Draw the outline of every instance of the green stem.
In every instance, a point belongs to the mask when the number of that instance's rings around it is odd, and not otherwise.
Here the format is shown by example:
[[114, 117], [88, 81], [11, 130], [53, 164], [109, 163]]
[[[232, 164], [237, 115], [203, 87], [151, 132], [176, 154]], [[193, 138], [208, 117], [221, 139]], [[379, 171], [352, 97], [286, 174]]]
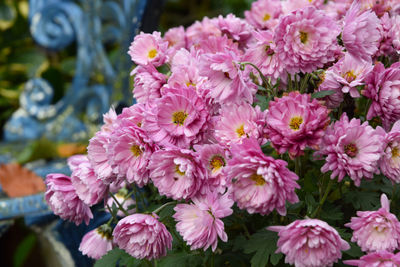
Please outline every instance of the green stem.
[[112, 197], [114, 201], [117, 205], [120, 210], [127, 216], [129, 216], [129, 214], [123, 207], [119, 202], [114, 195], [114, 193], [113, 195], [110, 191], [110, 196]]
[[332, 186], [334, 182], [334, 180], [333, 179], [329, 179], [329, 182], [326, 189], [324, 194], [321, 200], [320, 201], [318, 206], [316, 210], [312, 213], [310, 217], [313, 218], [318, 214], [321, 209], [328, 196]]
[[161, 211], [161, 210], [167, 206], [172, 204], [176, 204], [176, 202], [174, 201], [170, 201], [172, 202], [168, 202], [164, 204], [152, 212], [155, 213], [156, 213], [156, 214]]
[[294, 161], [295, 165], [295, 172], [299, 177], [300, 179], [301, 175], [301, 159], [299, 155], [298, 157], [296, 157]]
[[241, 224], [243, 229], [245, 233], [245, 235], [249, 240], [251, 236], [250, 235], [249, 231], [247, 227], [243, 222], [242, 224]]
[[300, 93], [304, 93], [309, 79], [310, 79], [311, 76], [310, 73], [306, 73], [306, 74], [301, 83], [300, 88]]
[[216, 253], [212, 252], [211, 261], [211, 267], [214, 267], [215, 263], [214, 264], [215, 260], [215, 254]]
[[371, 103], [371, 99], [368, 99], [366, 105], [365, 104], [365, 109], [364, 113], [365, 121], [367, 121], [367, 115], [369, 108], [369, 107]]
[[115, 222], [118, 222], [118, 220], [115, 215], [112, 210], [106, 202], [106, 206], [109, 211], [109, 213], [110, 213], [112, 217], [110, 219], [107, 223], [107, 225], [111, 224], [112, 220], [115, 220]]

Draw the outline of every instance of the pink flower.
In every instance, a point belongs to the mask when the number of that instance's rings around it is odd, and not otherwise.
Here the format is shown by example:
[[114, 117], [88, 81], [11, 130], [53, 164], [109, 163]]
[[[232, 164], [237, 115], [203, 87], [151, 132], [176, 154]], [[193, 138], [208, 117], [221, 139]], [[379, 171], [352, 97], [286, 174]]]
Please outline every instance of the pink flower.
[[374, 14], [371, 10], [361, 11], [361, 5], [359, 1], [354, 1], [352, 5], [346, 14], [343, 27], [342, 38], [344, 45], [347, 50], [354, 58], [368, 60], [376, 53], [381, 37], [380, 31], [381, 24], [375, 13]]
[[330, 120], [328, 115], [329, 113], [326, 107], [322, 105], [316, 100], [311, 100], [311, 96], [307, 94], [301, 94], [297, 92], [290, 92], [288, 95], [281, 98], [277, 98], [269, 103], [269, 112], [267, 118], [267, 123], [266, 132], [270, 140], [273, 147], [281, 154], [287, 151], [292, 158], [302, 155], [306, 147], [316, 148], [319, 144], [321, 139]]
[[367, 119], [369, 120], [378, 115], [382, 120], [383, 125], [385, 129], [390, 129], [390, 126], [396, 121], [400, 119], [400, 63], [398, 62], [393, 64], [387, 69], [384, 68], [383, 64], [379, 62], [375, 66], [372, 72], [366, 78], [366, 87], [363, 93], [366, 97], [372, 99], [372, 103], [367, 114]]
[[88, 205], [85, 204], [76, 194], [74, 186], [72, 185], [70, 177], [65, 175], [56, 173], [46, 175], [46, 183], [47, 189], [45, 195], [46, 201], [54, 213], [62, 218], [62, 219], [71, 221], [78, 225], [85, 221], [86, 224], [89, 224], [90, 219], [94, 217]]
[[215, 125], [215, 136], [221, 145], [225, 146], [229, 146], [235, 143], [241, 143], [245, 139], [252, 137], [258, 140], [259, 144], [264, 144], [266, 141], [263, 131], [266, 123], [266, 111], [262, 112], [258, 106], [254, 107], [247, 103], [239, 104], [230, 104], [224, 105], [221, 109], [221, 114], [216, 118]]
[[342, 103], [344, 99], [344, 95], [341, 89], [341, 84], [336, 80], [336, 76], [333, 70], [333, 66], [322, 72], [319, 76], [321, 80], [321, 82], [318, 87], [317, 91], [324, 91], [333, 90], [336, 92], [331, 95], [327, 96], [323, 98], [324, 104], [327, 108], [333, 109], [339, 107], [341, 103]]
[[208, 17], [204, 17], [201, 22], [197, 21], [192, 25], [187, 28], [186, 33], [187, 46], [186, 48], [188, 49], [193, 46], [197, 46], [202, 40], [206, 40], [211, 37], [214, 36], [221, 36], [222, 34], [221, 32], [212, 20], [211, 21]]
[[323, 6], [324, 2], [323, 0], [285, 0], [287, 1], [282, 1], [282, 6], [283, 14], [288, 15], [286, 14], [292, 13], [292, 12], [297, 10], [302, 9], [308, 6], [312, 6], [318, 9], [319, 9]]
[[148, 65], [144, 66], [138, 65], [131, 73], [131, 75], [134, 75], [134, 84], [133, 95], [135, 99], [136, 99], [138, 103], [145, 103], [152, 99], [155, 99], [161, 97], [160, 89], [166, 82], [167, 77], [163, 74], [158, 72], [156, 68], [152, 65]]
[[228, 36], [228, 38], [232, 39], [238, 42], [242, 45], [240, 46], [245, 46], [247, 41], [251, 38], [251, 32], [254, 28], [244, 20], [240, 18], [238, 18], [233, 14], [228, 14], [225, 18], [221, 15], [220, 14], [218, 18], [216, 21], [216, 26], [220, 29], [222, 33]]
[[[122, 111], [122, 113], [118, 115], [117, 123], [118, 123], [115, 129], [121, 124], [121, 122], [125, 120], [131, 124], [133, 124], [140, 128], [141, 128], [144, 121], [145, 113], [147, 109], [147, 103], [137, 103], [129, 107], [125, 107]], [[147, 137], [146, 136], [143, 132], [143, 137]]]
[[282, 252], [286, 255], [285, 259], [285, 263], [293, 264], [300, 267], [310, 267], [331, 266], [342, 257], [341, 250], [346, 250], [350, 249], [349, 244], [344, 240], [340, 236], [336, 230], [325, 222], [317, 219], [305, 219], [303, 220], [297, 220], [286, 226], [271, 226], [267, 228], [268, 230], [278, 232], [279, 238], [277, 245], [278, 247], [276, 253]]
[[191, 150], [181, 149], [166, 148], [166, 150], [159, 150], [152, 155], [150, 163], [149, 162], [150, 177], [154, 184], [154, 186], [158, 188], [160, 194], [176, 200], [185, 199], [189, 199], [195, 196], [204, 182], [207, 178], [207, 173], [204, 166]]
[[109, 111], [107, 113], [103, 114], [103, 123], [104, 123], [101, 128], [101, 131], [110, 133], [111, 132], [114, 130], [114, 125], [117, 119], [117, 115], [113, 107], [110, 107]]
[[380, 251], [378, 252], [374, 252], [363, 256], [358, 260], [347, 260], [343, 261], [343, 263], [348, 265], [362, 267], [395, 267], [400, 266], [400, 253], [394, 254], [390, 252], [386, 251]]
[[186, 46], [186, 40], [185, 31], [183, 26], [178, 26], [180, 27], [175, 27], [171, 28], [164, 34], [164, 38], [163, 39], [168, 42], [168, 45], [169, 49], [172, 49], [176, 51], [182, 48], [185, 48]]
[[86, 156], [85, 159], [72, 171], [71, 178], [72, 185], [73, 185], [79, 198], [86, 204], [90, 206], [96, 204], [102, 200], [107, 192], [107, 185], [103, 183], [103, 181], [97, 177], [92, 166]]
[[284, 62], [288, 72], [292, 74], [299, 72], [312, 72], [318, 68], [322, 67], [327, 63], [334, 61], [339, 49], [336, 39], [340, 32], [339, 26], [337, 25], [336, 21], [329, 17], [322, 11], [318, 10], [311, 6], [297, 10], [286, 16], [282, 17], [279, 23], [275, 29], [275, 33], [274, 40], [277, 46], [276, 50], [282, 62]]
[[245, 11], [244, 14], [247, 21], [256, 28], [261, 29], [272, 29], [278, 24], [279, 18], [282, 14], [281, 1], [277, 0], [259, 0], [252, 3], [250, 11]]
[[83, 154], [79, 154], [71, 156], [67, 159], [67, 164], [72, 173], [79, 165], [81, 163], [86, 161], [87, 160], [87, 156]]
[[374, 56], [374, 57], [385, 56], [391, 56], [393, 55], [395, 51], [393, 47], [393, 43], [394, 39], [396, 33], [392, 31], [397, 27], [394, 26], [395, 22], [394, 18], [390, 18], [388, 13], [385, 13], [380, 19], [381, 25], [380, 29], [381, 33], [381, 39], [378, 50]]
[[112, 250], [112, 229], [107, 225], [103, 225], [85, 234], [83, 237], [79, 247], [79, 251], [81, 251], [83, 255], [87, 255], [89, 257], [97, 260], [104, 256], [108, 251]]
[[[127, 214], [132, 214], [136, 212], [136, 208], [131, 206], [136, 205], [136, 201], [130, 197], [126, 198], [126, 195], [122, 193], [121, 194], [121, 189], [118, 193], [114, 194], [114, 196], [117, 200], [119, 204], [121, 204], [124, 209], [129, 213]], [[118, 208], [118, 205], [112, 197], [109, 197], [107, 201], [107, 205], [111, 208], [113, 205], [114, 203]], [[122, 210], [118, 210], [117, 215], [117, 216], [121, 217], [125, 217], [126, 216]], [[105, 211], [108, 212], [110, 211], [105, 206]]]
[[218, 237], [225, 242], [229, 239], [224, 229], [224, 224], [221, 219], [232, 214], [232, 210], [233, 200], [230, 199], [228, 194], [222, 195], [222, 196], [215, 193], [208, 193], [206, 196], [193, 198], [193, 204], [179, 204], [173, 209], [177, 212], [172, 216], [177, 222], [176, 227], [177, 231], [182, 235], [184, 240], [191, 246], [191, 250], [202, 248], [205, 250], [211, 246], [214, 252], [218, 243]]
[[386, 136], [384, 142], [384, 152], [379, 162], [379, 166], [382, 173], [394, 183], [400, 183], [400, 120], [393, 125], [392, 129]]
[[385, 194], [381, 194], [381, 208], [376, 211], [357, 211], [357, 217], [352, 217], [350, 223], [345, 224], [345, 226], [351, 228], [353, 231], [352, 242], [356, 242], [364, 252], [373, 252], [385, 250], [390, 251], [394, 251], [399, 247], [400, 237], [400, 223], [394, 214], [390, 213], [390, 206], [389, 201]]
[[146, 118], [142, 127], [153, 141], [162, 146], [177, 146], [183, 148], [188, 148], [191, 144], [195, 144], [202, 140], [202, 133], [206, 130], [209, 117], [208, 110], [203, 101], [192, 88], [187, 88], [182, 87], [178, 88], [166, 88], [163, 97], [152, 104], [146, 113]]
[[400, 53], [400, 4], [397, 6], [399, 6], [398, 11], [399, 9], [399, 14], [398, 14], [392, 18], [392, 25], [393, 25], [390, 32], [391, 35], [393, 40], [393, 46], [397, 53]]
[[262, 215], [268, 214], [276, 209], [280, 215], [284, 216], [286, 213], [286, 200], [292, 203], [298, 202], [298, 198], [295, 192], [295, 188], [300, 188], [296, 182], [298, 176], [286, 168], [287, 162], [280, 160], [276, 160], [263, 154], [258, 143], [254, 138], [243, 140], [242, 144], [236, 144], [232, 146], [231, 151], [233, 159], [229, 160], [226, 168], [227, 175], [232, 181], [232, 192], [233, 198], [240, 209], [245, 209], [250, 213], [259, 213]]
[[374, 174], [379, 173], [377, 163], [383, 152], [382, 143], [384, 137], [383, 130], [375, 130], [365, 122], [362, 125], [359, 119], [353, 118], [350, 122], [345, 112], [338, 121], [328, 127], [322, 139], [320, 150], [315, 153], [316, 156], [326, 156], [326, 161], [320, 170], [324, 173], [332, 170], [331, 179], [337, 177], [340, 182], [346, 174], [353, 180], [356, 186], [359, 186], [362, 178], [372, 179]]
[[134, 214], [126, 217], [119, 221], [113, 232], [114, 242], [122, 249], [135, 258], [140, 259], [146, 258], [148, 260], [157, 259], [166, 255], [167, 253], [167, 249], [172, 249], [172, 237], [166, 228], [165, 225], [158, 221], [158, 216], [154, 213], [150, 215], [144, 214]]
[[128, 54], [131, 56], [132, 61], [139, 65], [144, 65], [151, 64], [157, 67], [162, 65], [166, 62], [167, 58], [166, 54], [168, 46], [168, 42], [162, 40], [160, 32], [154, 32], [151, 34], [141, 32], [140, 34], [136, 35], [134, 39], [129, 48]]

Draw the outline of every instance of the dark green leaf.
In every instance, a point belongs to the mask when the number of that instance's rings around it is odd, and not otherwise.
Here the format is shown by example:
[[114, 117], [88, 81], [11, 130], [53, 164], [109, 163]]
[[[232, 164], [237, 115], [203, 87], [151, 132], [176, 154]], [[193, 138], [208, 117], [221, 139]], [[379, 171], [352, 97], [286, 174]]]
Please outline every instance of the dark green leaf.
[[159, 259], [158, 266], [161, 267], [168, 267], [189, 266], [194, 267], [198, 266], [201, 266], [203, 261], [201, 256], [200, 255], [196, 255], [190, 254], [186, 252], [177, 252], [179, 253], [170, 254], [160, 260]]
[[31, 252], [36, 242], [36, 236], [32, 233], [27, 236], [22, 241], [18, 246], [14, 254], [13, 261], [14, 267], [18, 267], [23, 266], [27, 258]]
[[257, 100], [256, 105], [258, 105], [262, 111], [263, 111], [268, 108], [269, 102], [271, 99], [266, 96], [261, 95], [257, 94], [256, 93], [256, 97], [258, 101]]
[[113, 248], [115, 249], [111, 250], [105, 255], [95, 263], [94, 267], [103, 267], [116, 266], [119, 260], [123, 258], [124, 257], [128, 257], [126, 256], [127, 254], [130, 258], [131, 257], [130, 255], [125, 252], [125, 251], [118, 248]]
[[326, 90], [322, 91], [315, 92], [310, 96], [313, 98], [322, 98], [326, 96], [332, 95], [333, 94], [337, 92], [334, 90]]
[[[244, 252], [248, 254], [255, 252], [251, 260], [251, 267], [264, 267], [268, 262], [270, 255], [274, 254], [277, 248], [276, 244], [278, 238], [276, 233], [265, 230], [262, 230], [252, 235], [248, 241], [244, 246]], [[276, 259], [273, 260], [276, 261]]]
[[270, 260], [273, 265], [275, 266], [279, 263], [280, 259], [284, 256], [283, 255], [282, 253], [275, 254], [277, 253], [272, 253], [274, 254], [271, 254]]

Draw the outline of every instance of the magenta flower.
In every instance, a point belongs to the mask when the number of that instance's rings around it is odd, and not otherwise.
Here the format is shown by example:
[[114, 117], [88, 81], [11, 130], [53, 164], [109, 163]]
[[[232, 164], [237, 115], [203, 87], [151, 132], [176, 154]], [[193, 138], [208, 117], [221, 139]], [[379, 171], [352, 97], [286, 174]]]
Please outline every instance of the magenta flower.
[[151, 34], [141, 32], [140, 34], [136, 35], [134, 39], [129, 48], [128, 54], [131, 56], [132, 61], [139, 65], [146, 65], [151, 64], [157, 67], [163, 65], [167, 60], [167, 54], [168, 42], [163, 40], [159, 32], [154, 32]]
[[150, 215], [144, 214], [134, 214], [126, 217], [119, 221], [113, 232], [114, 242], [122, 249], [135, 258], [140, 259], [146, 258], [148, 260], [157, 259], [166, 255], [167, 253], [167, 249], [172, 249], [172, 237], [166, 228], [165, 225], [158, 221], [158, 216], [154, 213]]
[[311, 96], [307, 94], [301, 94], [297, 92], [290, 92], [288, 95], [281, 98], [277, 98], [269, 103], [269, 112], [267, 117], [267, 121], [266, 133], [270, 140], [273, 147], [281, 154], [287, 151], [292, 158], [302, 155], [306, 147], [311, 147], [315, 149], [319, 144], [325, 132], [325, 128], [329, 123], [329, 112], [326, 107], [322, 105], [316, 100], [311, 100]]
[[372, 179], [374, 174], [379, 173], [378, 166], [378, 162], [383, 152], [382, 144], [384, 137], [384, 131], [380, 130], [375, 130], [365, 122], [362, 125], [359, 119], [353, 118], [350, 122], [345, 112], [338, 121], [328, 127], [320, 145], [320, 150], [315, 153], [316, 156], [326, 156], [326, 161], [320, 170], [324, 173], [332, 170], [331, 179], [337, 177], [340, 182], [346, 174], [353, 180], [356, 186], [359, 186], [362, 178], [368, 179]]
[[177, 231], [182, 235], [184, 240], [191, 246], [191, 250], [202, 248], [205, 250], [211, 246], [214, 252], [218, 243], [218, 237], [225, 242], [229, 239], [224, 229], [224, 224], [221, 219], [228, 216], [233, 212], [231, 208], [234, 202], [230, 198], [228, 194], [222, 195], [222, 196], [215, 193], [209, 193], [205, 196], [192, 198], [193, 204], [179, 204], [173, 209], [177, 212], [172, 216], [177, 222], [176, 227]]
[[382, 173], [394, 183], [400, 183], [400, 121], [397, 121], [393, 126], [391, 131], [386, 135], [384, 142], [384, 151], [382, 156], [379, 162], [379, 166]]
[[259, 0], [252, 3], [250, 11], [245, 11], [244, 14], [247, 21], [257, 29], [272, 29], [278, 24], [279, 18], [282, 14], [281, 1], [277, 0]]
[[134, 84], [133, 95], [135, 99], [136, 99], [138, 103], [145, 103], [152, 99], [155, 99], [161, 97], [160, 91], [162, 86], [166, 83], [166, 75], [158, 72], [156, 68], [152, 65], [148, 65], [144, 66], [138, 65], [131, 73], [131, 75], [134, 75]]
[[276, 50], [282, 62], [284, 62], [288, 72], [292, 74], [299, 72], [311, 72], [322, 67], [327, 63], [334, 61], [339, 49], [336, 39], [340, 32], [336, 21], [329, 17], [322, 11], [316, 9], [312, 6], [308, 6], [295, 11], [286, 16], [282, 17], [275, 29], [275, 33], [274, 40], [277, 46]]
[[173, 148], [166, 148], [166, 150], [160, 150], [153, 153], [149, 165], [150, 177], [154, 184], [154, 186], [158, 188], [160, 194], [176, 200], [185, 199], [189, 199], [195, 196], [200, 189], [201, 186], [207, 178], [207, 172], [204, 166], [196, 156], [196, 154], [190, 150]]
[[399, 14], [398, 14], [392, 18], [392, 21], [393, 25], [391, 29], [390, 33], [392, 36], [393, 41], [392, 41], [394, 49], [398, 52], [396, 53], [400, 53], [400, 3], [398, 6]]
[[79, 251], [81, 251], [83, 255], [87, 255], [89, 257], [97, 260], [104, 256], [108, 251], [112, 250], [112, 229], [107, 225], [103, 225], [85, 234], [83, 237], [79, 247]]
[[81, 224], [83, 220], [87, 225], [93, 216], [93, 215], [88, 205], [85, 204], [78, 196], [75, 191], [75, 189], [71, 182], [71, 178], [63, 174], [53, 173], [47, 175], [45, 180], [47, 188], [45, 195], [45, 199], [52, 211], [63, 219], [73, 222], [77, 225]]
[[394, 254], [390, 252], [386, 251], [380, 251], [378, 252], [374, 252], [363, 256], [358, 260], [347, 260], [343, 261], [343, 263], [348, 265], [362, 267], [396, 267], [400, 266], [400, 253]]
[[278, 232], [279, 238], [277, 245], [278, 247], [276, 253], [282, 252], [286, 255], [285, 259], [285, 263], [294, 264], [295, 266], [310, 267], [331, 266], [342, 257], [341, 250], [346, 250], [350, 249], [350, 245], [344, 240], [340, 236], [336, 230], [325, 222], [317, 219], [305, 219], [303, 220], [297, 220], [286, 226], [271, 226], [267, 228], [268, 230]]
[[232, 179], [232, 192], [233, 198], [240, 209], [245, 209], [250, 213], [259, 213], [263, 215], [268, 214], [275, 209], [283, 216], [286, 215], [286, 200], [292, 203], [298, 202], [298, 198], [295, 192], [295, 188], [300, 188], [296, 182], [298, 176], [286, 168], [287, 162], [280, 160], [276, 160], [263, 154], [257, 141], [253, 138], [243, 140], [242, 144], [236, 144], [232, 146], [231, 151], [233, 159], [229, 160], [226, 168], [226, 172], [229, 179]]
[[352, 217], [350, 223], [345, 224], [345, 226], [351, 228], [353, 231], [352, 242], [356, 242], [364, 252], [375, 252], [384, 250], [393, 251], [399, 247], [400, 237], [400, 223], [394, 214], [390, 213], [390, 204], [386, 194], [381, 194], [381, 208], [376, 211], [357, 211], [357, 217]]

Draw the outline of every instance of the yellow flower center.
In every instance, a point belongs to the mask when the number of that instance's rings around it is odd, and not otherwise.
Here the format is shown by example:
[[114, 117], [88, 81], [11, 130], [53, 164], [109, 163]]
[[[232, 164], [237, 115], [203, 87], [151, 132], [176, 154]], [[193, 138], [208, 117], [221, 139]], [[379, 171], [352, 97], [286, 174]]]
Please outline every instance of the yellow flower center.
[[264, 15], [263, 20], [263, 21], [267, 21], [271, 18], [270, 13], [269, 15], [268, 13]]
[[305, 44], [307, 42], [308, 38], [308, 33], [302, 31], [298, 32], [300, 33], [300, 39], [301, 43]]
[[183, 111], [177, 111], [179, 112], [174, 112], [172, 115], [172, 122], [181, 126], [183, 125], [186, 118], [187, 118], [188, 114]]
[[400, 157], [400, 152], [398, 147], [394, 147], [392, 150], [392, 158], [399, 157]]
[[244, 130], [244, 124], [241, 125], [241, 126], [236, 129], [236, 132], [239, 138], [246, 134]]
[[347, 72], [342, 76], [344, 77], [347, 82], [351, 82], [355, 80], [357, 77], [354, 73], [354, 71], [352, 70]]
[[175, 172], [180, 175], [182, 176], [186, 175], [185, 174], [184, 170], [183, 173], [180, 169], [180, 166], [179, 165], [175, 165]]
[[353, 158], [357, 155], [358, 151], [358, 150], [357, 146], [353, 143], [351, 143], [344, 146], [345, 153], [349, 156]]
[[220, 168], [226, 165], [225, 161], [223, 157], [218, 155], [214, 155], [211, 159], [210, 161], [210, 165], [212, 172], [218, 171]]
[[188, 81], [187, 83], [186, 81], [186, 86], [191, 86], [195, 87], [197, 85], [195, 84], [190, 81]]
[[266, 183], [263, 177], [262, 176], [255, 173], [256, 174], [251, 175], [250, 178], [253, 182], [254, 181], [256, 186], [262, 186]]
[[135, 157], [139, 157], [142, 153], [142, 151], [138, 145], [132, 145], [131, 147], [131, 151]]
[[290, 121], [289, 126], [291, 129], [296, 131], [299, 130], [301, 125], [303, 121], [303, 118], [299, 116], [294, 116], [296, 117], [292, 117]]
[[148, 53], [148, 57], [151, 59], [155, 58], [157, 55], [157, 50], [155, 49], [151, 49]]

